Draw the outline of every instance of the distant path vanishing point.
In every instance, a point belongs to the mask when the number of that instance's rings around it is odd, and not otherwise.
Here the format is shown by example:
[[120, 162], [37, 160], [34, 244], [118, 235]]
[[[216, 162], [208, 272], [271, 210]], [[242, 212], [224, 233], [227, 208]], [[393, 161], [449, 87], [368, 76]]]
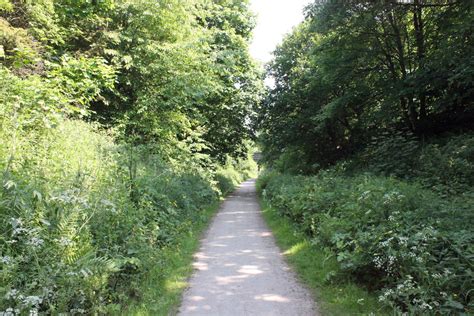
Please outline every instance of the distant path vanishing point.
[[183, 301], [178, 315], [285, 315], [289, 316], [304, 315], [318, 315], [317, 309], [310, 294], [297, 280], [295, 276], [286, 263], [274, 241], [272, 234], [264, 222], [256, 196], [255, 181], [251, 180], [244, 183], [232, 194], [227, 198], [213, 222], [202, 243], [194, 264], [196, 270], [190, 281], [190, 286], [184, 294]]

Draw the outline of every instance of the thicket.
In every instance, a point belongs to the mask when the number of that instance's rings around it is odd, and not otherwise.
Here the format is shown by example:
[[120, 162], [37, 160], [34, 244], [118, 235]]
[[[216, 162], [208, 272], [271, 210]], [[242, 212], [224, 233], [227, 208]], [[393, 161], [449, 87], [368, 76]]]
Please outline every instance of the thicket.
[[472, 298], [473, 279], [472, 262], [474, 255], [472, 224], [474, 220], [472, 192], [469, 199], [444, 199], [435, 193], [420, 186], [391, 178], [376, 176], [369, 174], [348, 177], [335, 170], [326, 170], [313, 177], [268, 173], [259, 178], [258, 184], [260, 193], [281, 215], [289, 218], [316, 243], [333, 251], [340, 265], [341, 271], [334, 271], [327, 276], [328, 282], [336, 281], [343, 274], [349, 274], [360, 284], [378, 293], [381, 304], [386, 304], [398, 311], [415, 315], [422, 314], [451, 314], [468, 313], [474, 309]]
[[352, 276], [361, 284], [380, 294], [380, 301], [391, 306], [400, 313], [421, 314], [456, 314], [473, 312], [472, 284], [474, 187], [473, 80], [474, 67], [470, 57], [473, 53], [473, 3], [468, 1], [450, 1], [434, 3], [416, 0], [411, 2], [393, 1], [380, 2], [360, 1], [325, 2], [317, 1], [307, 7], [305, 21], [293, 30], [275, 52], [275, 57], [268, 67], [268, 74], [276, 80], [262, 106], [259, 118], [260, 138], [265, 164], [271, 172], [260, 179], [260, 189], [264, 197], [282, 214], [289, 217], [316, 242], [334, 252], [341, 265], [342, 272]]
[[473, 4], [470, 0], [433, 4], [417, 1], [406, 3], [400, 1], [382, 2], [357, 1], [333, 2], [316, 2], [307, 8], [307, 19], [293, 31], [275, 51], [275, 58], [268, 68], [269, 75], [275, 78], [275, 84], [260, 111], [261, 139], [267, 162], [276, 162], [280, 159], [282, 164], [297, 172], [315, 172], [362, 152], [371, 141], [384, 135], [401, 135], [422, 145], [445, 134], [462, 134], [473, 129], [473, 80], [474, 66], [472, 62], [473, 48]]
[[249, 158], [252, 134], [253, 105], [259, 100], [262, 86], [259, 71], [248, 55], [248, 40], [254, 23], [246, 1], [180, 1], [170, 0], [88, 1], [48, 0], [36, 1], [0, 1], [0, 236], [0, 313], [7, 314], [68, 314], [120, 313], [126, 301], [141, 298], [141, 282], [151, 268], [160, 262], [160, 249], [174, 246], [191, 225], [203, 220], [201, 211], [214, 203], [243, 178], [254, 174], [256, 166]]

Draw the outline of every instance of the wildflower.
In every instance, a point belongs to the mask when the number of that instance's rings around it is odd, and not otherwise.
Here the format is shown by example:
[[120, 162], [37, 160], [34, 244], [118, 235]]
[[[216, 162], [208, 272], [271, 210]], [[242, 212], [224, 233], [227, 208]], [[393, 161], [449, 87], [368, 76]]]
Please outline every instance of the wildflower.
[[432, 308], [433, 307], [425, 302], [423, 302], [420, 307], [423, 309], [429, 309], [431, 310]]
[[398, 238], [401, 245], [406, 245], [408, 241], [408, 238], [406, 237], [400, 237]]
[[29, 312], [29, 316], [37, 316], [38, 314], [38, 310], [35, 308], [31, 309]]
[[12, 289], [6, 293], [5, 297], [7, 300], [10, 299], [15, 299], [18, 295], [18, 290], [14, 289]]
[[72, 244], [72, 240], [66, 237], [61, 237], [58, 242], [59, 242], [60, 245], [66, 247]]
[[12, 316], [20, 314], [20, 313], [19, 309], [14, 309], [10, 307], [8, 308], [4, 311], [0, 311], [0, 316]]
[[42, 303], [43, 299], [41, 297], [37, 296], [28, 296], [24, 298], [23, 301], [24, 304], [30, 306], [37, 306]]
[[22, 218], [11, 218], [10, 220], [10, 224], [11, 224], [13, 229], [20, 227], [24, 224], [23, 223], [21, 219]]
[[28, 243], [30, 245], [34, 247], [39, 247], [43, 245], [44, 241], [45, 240], [36, 237], [32, 237]]
[[12, 261], [11, 257], [7, 256], [4, 256], [0, 257], [0, 262], [7, 265], [11, 263]]

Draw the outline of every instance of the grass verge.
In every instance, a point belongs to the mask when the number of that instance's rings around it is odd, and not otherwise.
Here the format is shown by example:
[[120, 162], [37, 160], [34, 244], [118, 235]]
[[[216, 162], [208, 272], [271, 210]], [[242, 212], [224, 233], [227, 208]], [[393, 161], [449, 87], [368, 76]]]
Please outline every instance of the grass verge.
[[297, 230], [294, 224], [288, 219], [283, 217], [274, 209], [269, 206], [265, 201], [261, 200], [260, 202], [265, 220], [272, 231], [278, 245], [283, 252], [287, 261], [297, 274], [302, 281], [311, 291], [322, 314], [327, 315], [390, 315], [391, 312], [379, 304], [376, 297], [347, 278], [341, 277], [339, 266], [334, 254], [311, 243], [309, 239]]
[[183, 292], [187, 286], [187, 281], [193, 272], [192, 262], [194, 254], [198, 248], [201, 236], [207, 228], [220, 206], [220, 202], [216, 202], [202, 212], [202, 220], [191, 226], [189, 231], [182, 235], [178, 244], [162, 250], [160, 254], [159, 261], [144, 279], [142, 283], [143, 294], [139, 300], [132, 303], [124, 314], [137, 316], [148, 315], [172, 315], [177, 313]]

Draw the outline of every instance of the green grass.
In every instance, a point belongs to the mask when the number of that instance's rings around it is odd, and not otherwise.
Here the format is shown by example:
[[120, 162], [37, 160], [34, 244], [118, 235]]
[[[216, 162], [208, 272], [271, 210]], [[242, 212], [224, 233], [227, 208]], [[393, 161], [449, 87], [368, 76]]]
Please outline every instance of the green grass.
[[335, 258], [334, 254], [311, 243], [308, 238], [298, 231], [294, 224], [289, 219], [282, 217], [279, 213], [262, 200], [261, 202], [264, 218], [274, 234], [276, 241], [280, 248], [284, 253], [286, 260], [295, 271], [300, 279], [311, 291], [322, 314], [327, 315], [389, 315], [393, 313], [378, 304], [377, 297], [346, 278], [340, 276], [338, 263]]
[[217, 202], [203, 211], [203, 220], [191, 226], [191, 230], [182, 236], [178, 245], [164, 249], [160, 255], [159, 261], [144, 279], [141, 285], [143, 293], [139, 300], [131, 302], [131, 304], [123, 314], [140, 316], [143, 315], [172, 315], [177, 313], [183, 292], [187, 286], [187, 282], [193, 271], [192, 263], [194, 254], [198, 248], [201, 235], [208, 226], [221, 204]]

